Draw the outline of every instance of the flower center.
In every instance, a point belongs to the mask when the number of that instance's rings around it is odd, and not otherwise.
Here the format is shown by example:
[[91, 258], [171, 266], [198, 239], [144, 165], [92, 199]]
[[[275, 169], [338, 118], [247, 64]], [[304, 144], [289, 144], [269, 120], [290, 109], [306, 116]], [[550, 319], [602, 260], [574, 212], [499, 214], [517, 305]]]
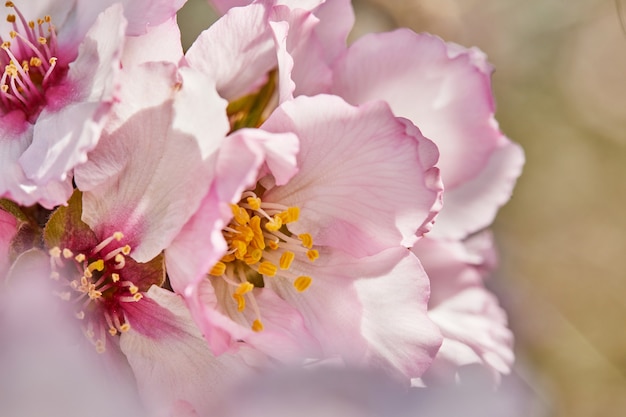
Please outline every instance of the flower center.
[[30, 122], [38, 115], [45, 101], [44, 95], [46, 88], [59, 79], [65, 71], [57, 63], [57, 41], [55, 28], [49, 16], [33, 21], [27, 21], [20, 11], [11, 1], [6, 1], [5, 6], [14, 10], [15, 14], [8, 14], [6, 20], [13, 25], [13, 29], [9, 33], [9, 38], [0, 38], [0, 64], [4, 69], [0, 82], [0, 110], [5, 114], [15, 110], [22, 111]]
[[121, 275], [131, 249], [129, 245], [115, 247], [115, 242], [119, 242], [123, 237], [122, 233], [116, 232], [87, 253], [75, 253], [68, 248], [61, 248], [56, 246], [49, 250], [51, 267], [51, 278], [60, 282], [63, 287], [56, 295], [75, 306], [76, 318], [82, 321], [82, 331], [100, 354], [106, 349], [107, 332], [111, 337], [127, 331], [131, 328], [123, 308], [124, 303], [140, 301], [143, 297], [138, 288], [133, 282], [123, 279]]
[[256, 316], [251, 328], [256, 331], [263, 330], [260, 312], [252, 291], [256, 287], [264, 287], [264, 277], [279, 276], [291, 280], [296, 291], [303, 292], [311, 285], [313, 279], [309, 276], [295, 274], [290, 269], [295, 259], [301, 257], [313, 263], [319, 256], [319, 252], [313, 248], [313, 241], [311, 235], [307, 233], [295, 236], [288, 229], [286, 225], [297, 221], [299, 217], [299, 208], [286, 206], [275, 203], [263, 202], [253, 191], [246, 191], [237, 205], [232, 205], [233, 219], [227, 227], [222, 230], [228, 246], [228, 251], [214, 266], [209, 273], [211, 277], [223, 279], [232, 290], [231, 294], [239, 312], [244, 311], [248, 301]]

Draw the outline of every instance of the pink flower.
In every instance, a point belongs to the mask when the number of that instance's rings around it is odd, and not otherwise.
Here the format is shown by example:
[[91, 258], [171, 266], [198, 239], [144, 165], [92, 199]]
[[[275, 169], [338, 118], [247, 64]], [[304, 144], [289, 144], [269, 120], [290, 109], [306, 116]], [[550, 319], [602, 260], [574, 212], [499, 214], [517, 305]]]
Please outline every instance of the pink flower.
[[[401, 245], [412, 245], [416, 234], [426, 231], [437, 209], [440, 187], [436, 168], [437, 150], [411, 123], [394, 117], [384, 103], [371, 103], [356, 109], [334, 96], [318, 96], [312, 98], [302, 97], [283, 103], [258, 130], [242, 129], [231, 135], [230, 140], [273, 134], [294, 134], [300, 139], [295, 168], [276, 159], [281, 154], [268, 152], [265, 166], [248, 179], [240, 191], [220, 204], [232, 203], [226, 212], [209, 199], [166, 252], [167, 265], [173, 288], [185, 296], [194, 316], [214, 351], [219, 353], [242, 346], [241, 341], [283, 361], [338, 357], [351, 364], [373, 364], [406, 376], [422, 375], [439, 345], [439, 334], [425, 315], [429, 284], [416, 258]], [[241, 166], [235, 153], [229, 165]], [[263, 144], [267, 150], [270, 137]]]
[[[491, 68], [482, 52], [446, 43], [433, 36], [416, 34], [403, 29], [390, 33], [369, 35], [354, 43], [334, 65], [334, 82], [333, 91], [355, 104], [382, 98], [388, 102], [396, 115], [410, 118], [426, 136], [434, 141], [441, 151], [440, 167], [445, 187], [444, 205], [431, 232], [414, 247], [413, 251], [422, 261], [431, 280], [432, 296], [430, 304], [431, 316], [442, 329], [445, 339], [438, 359], [431, 373], [453, 375], [456, 367], [473, 363], [484, 364], [499, 380], [499, 373], [507, 373], [512, 363], [512, 337], [506, 326], [506, 318], [493, 295], [484, 288], [478, 268], [490, 270], [479, 255], [469, 255], [467, 237], [490, 225], [500, 205], [508, 201], [524, 160], [522, 149], [506, 138], [500, 131], [494, 117], [494, 106], [490, 80]], [[486, 241], [487, 250], [491, 250], [491, 240]]]
[[[228, 129], [224, 100], [220, 99], [210, 83], [195, 79], [192, 73], [178, 70], [175, 65], [162, 62], [137, 64], [122, 69], [119, 98], [103, 130], [102, 138], [86, 163], [75, 169], [75, 180], [78, 188], [66, 206], [58, 208], [47, 223], [44, 236], [49, 259], [49, 275], [58, 285], [56, 293], [60, 299], [66, 301], [88, 341], [116, 368], [130, 367], [147, 408], [160, 413], [182, 403], [189, 404], [202, 415], [210, 411], [211, 403], [228, 381], [252, 370], [248, 362], [259, 354], [246, 355], [245, 349], [236, 355], [225, 355], [218, 360], [213, 356], [179, 296], [161, 287], [166, 279], [163, 251], [197, 208], [211, 183], [217, 151]], [[201, 120], [196, 116], [200, 108], [204, 113]]]
[[[115, 94], [115, 79], [118, 71], [125, 34], [137, 35], [145, 32], [148, 25], [162, 22], [173, 16], [184, 1], [130, 2], [124, 7], [111, 1], [92, 3], [49, 0], [21, 8], [11, 2], [6, 2], [11, 11], [0, 28], [3, 43], [0, 57], [4, 71], [0, 84], [0, 131], [2, 159], [0, 163], [0, 196], [7, 197], [23, 205], [39, 203], [48, 208], [65, 203], [71, 193], [71, 171], [77, 165], [86, 161], [87, 152], [95, 147]], [[140, 14], [136, 6], [150, 4], [144, 14]]]

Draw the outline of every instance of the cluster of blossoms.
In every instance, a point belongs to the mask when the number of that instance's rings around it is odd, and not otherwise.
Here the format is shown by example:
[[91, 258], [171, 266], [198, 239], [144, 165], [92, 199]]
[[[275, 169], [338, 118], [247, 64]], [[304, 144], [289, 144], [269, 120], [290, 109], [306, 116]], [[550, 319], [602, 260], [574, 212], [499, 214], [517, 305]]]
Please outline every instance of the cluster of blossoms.
[[90, 346], [108, 367], [131, 377], [151, 414], [207, 416], [220, 394], [230, 383], [280, 364], [302, 367], [347, 366], [374, 368], [407, 385], [453, 383], [462, 367], [478, 363], [497, 380], [512, 366], [512, 336], [496, 299], [482, 283], [494, 266], [493, 242], [487, 228], [510, 195], [523, 163], [523, 152], [500, 132], [494, 117], [489, 65], [481, 52], [407, 30], [368, 35], [346, 46], [354, 15], [348, 0], [277, 1], [271, 0], [212, 2], [223, 15], [184, 52], [175, 15], [185, 0], [70, 1], [6, 2], [6, 18], [0, 25], [3, 72], [0, 89], [0, 277], [5, 296], [14, 282], [37, 279], [49, 286], [59, 313], [81, 334], [76, 344]]

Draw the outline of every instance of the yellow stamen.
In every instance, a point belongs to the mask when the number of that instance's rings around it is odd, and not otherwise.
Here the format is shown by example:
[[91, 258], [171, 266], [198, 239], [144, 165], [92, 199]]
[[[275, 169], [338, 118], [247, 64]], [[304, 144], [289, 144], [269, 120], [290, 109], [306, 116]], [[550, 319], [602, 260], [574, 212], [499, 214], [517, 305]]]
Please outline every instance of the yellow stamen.
[[234, 252], [236, 258], [242, 260], [246, 254], [247, 252], [247, 246], [246, 242], [239, 240], [233, 240], [232, 243], [233, 247], [236, 249], [235, 254]]
[[140, 293], [135, 293], [132, 298], [136, 302], [140, 301], [143, 297], [144, 296]]
[[308, 251], [307, 250], [307, 255], [308, 259], [312, 262], [319, 258], [319, 253], [317, 250], [313, 249]]
[[86, 260], [86, 256], [84, 254], [80, 253], [77, 255], [76, 255], [74, 259], [78, 262], [81, 263], [85, 261]]
[[257, 197], [258, 198], [252, 197], [248, 197], [247, 200], [247, 202], [250, 206], [252, 210], [257, 211], [260, 209], [261, 205], [261, 199]]
[[254, 289], [254, 285], [250, 282], [242, 282], [237, 288], [235, 291], [235, 294], [243, 295], [247, 293], [248, 293]]
[[271, 250], [277, 250], [279, 247], [279, 242], [277, 241], [269, 241], [268, 244]]
[[286, 224], [298, 221], [299, 217], [300, 211], [299, 207], [295, 206], [293, 207], [289, 207], [287, 210], [280, 213], [282, 219], [284, 224]]
[[295, 258], [295, 253], [289, 251], [285, 251], [281, 256], [279, 263], [280, 269], [285, 270], [289, 269], [292, 263]]
[[120, 275], [116, 273], [112, 273], [111, 275], [111, 279], [113, 283], [119, 282], [120, 278]]
[[261, 321], [257, 319], [258, 320], [254, 320], [251, 327], [253, 331], [258, 332], [262, 331], [264, 328], [264, 327]]
[[217, 262], [213, 267], [209, 273], [210, 275], [215, 276], [221, 276], [225, 273], [226, 269], [226, 265], [222, 262]]
[[56, 246], [49, 250], [49, 255], [52, 257], [56, 258], [60, 258], [61, 253], [62, 253], [60, 248]]
[[95, 270], [102, 272], [104, 269], [104, 262], [102, 259], [98, 259], [98, 260], [93, 262], [88, 265], [88, 271], [92, 272]]
[[231, 204], [231, 210], [235, 219], [235, 221], [241, 225], [245, 225], [246, 224], [250, 221], [250, 217], [248, 213], [245, 209], [234, 204]]
[[259, 267], [258, 271], [260, 274], [272, 277], [272, 276], [276, 275], [277, 269], [277, 267], [273, 264], [271, 262], [265, 261], [260, 264]]
[[123, 333], [129, 331], [131, 327], [129, 323], [125, 322], [127, 323], [125, 323], [121, 325], [119, 330]]
[[311, 249], [313, 245], [313, 240], [310, 234], [306, 233], [298, 235], [298, 238], [302, 241], [302, 245], [306, 248]]
[[283, 223], [281, 218], [278, 215], [273, 217], [271, 221], [268, 221], [265, 225], [265, 229], [270, 232], [277, 231], [281, 228]]
[[259, 249], [254, 249], [251, 253], [247, 254], [243, 259], [246, 264], [251, 265], [255, 264], [255, 263], [259, 262], [262, 257], [263, 253], [263, 251]]
[[306, 290], [310, 286], [312, 282], [312, 278], [308, 276], [300, 276], [294, 281], [293, 285], [295, 289], [299, 292], [302, 292]]
[[71, 250], [67, 248], [64, 248], [62, 252], [64, 258], [68, 259], [73, 257], [74, 256]]
[[237, 310], [240, 312], [242, 312], [245, 308], [246, 305], [244, 296], [240, 294], [234, 293], [232, 296], [235, 300], [237, 303]]

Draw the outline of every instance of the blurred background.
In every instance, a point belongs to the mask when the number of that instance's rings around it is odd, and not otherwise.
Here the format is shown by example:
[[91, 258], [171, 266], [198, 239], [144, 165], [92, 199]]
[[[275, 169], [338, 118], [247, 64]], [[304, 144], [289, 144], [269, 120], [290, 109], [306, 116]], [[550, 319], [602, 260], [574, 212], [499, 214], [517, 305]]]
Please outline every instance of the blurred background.
[[[509, 381], [524, 385], [529, 416], [582, 417], [622, 417], [626, 415], [626, 34], [621, 21], [626, 19], [626, 0], [353, 0], [357, 22], [351, 38], [356, 39], [364, 33], [389, 30], [399, 26], [432, 33], [466, 46], [476, 46], [486, 52], [496, 69], [493, 80], [498, 107], [497, 117], [504, 132], [525, 148], [527, 164], [510, 203], [501, 210], [494, 226], [501, 255], [501, 265], [489, 284], [500, 296], [516, 336], [517, 366]], [[184, 31], [183, 42], [187, 45], [216, 18], [204, 0], [190, 0], [178, 16]]]

